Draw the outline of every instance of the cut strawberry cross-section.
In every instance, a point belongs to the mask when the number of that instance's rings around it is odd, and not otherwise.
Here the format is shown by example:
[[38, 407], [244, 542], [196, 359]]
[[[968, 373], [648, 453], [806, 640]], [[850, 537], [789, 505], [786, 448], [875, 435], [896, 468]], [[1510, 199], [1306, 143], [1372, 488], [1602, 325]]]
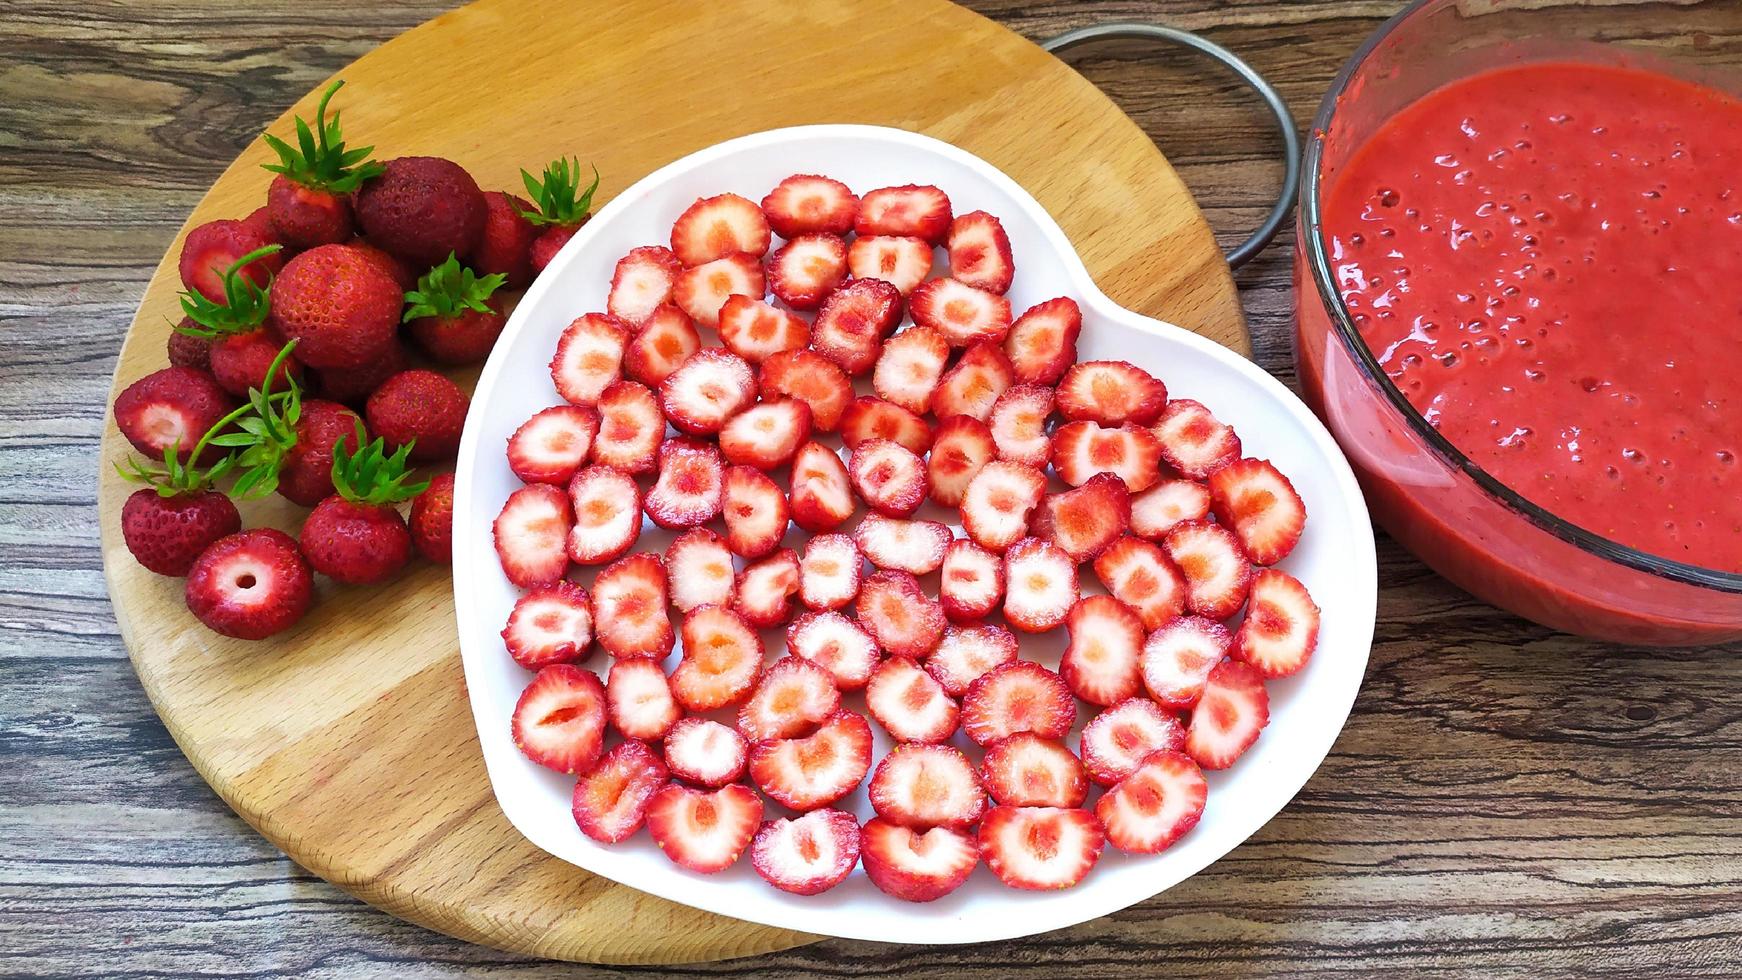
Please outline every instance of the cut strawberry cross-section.
[[734, 609], [755, 627], [763, 628], [784, 624], [790, 617], [793, 598], [799, 590], [799, 565], [797, 553], [789, 548], [783, 548], [744, 569], [738, 576]]
[[951, 744], [898, 744], [879, 762], [868, 789], [869, 799], [879, 818], [898, 825], [917, 828], [939, 826], [957, 829], [968, 827], [981, 818], [986, 806], [986, 796], [975, 769], [961, 750]]
[[863, 554], [876, 568], [903, 571], [916, 575], [924, 575], [936, 570], [942, 565], [946, 548], [951, 540], [951, 530], [945, 525], [936, 521], [889, 518], [877, 513], [871, 513], [861, 520], [854, 533], [854, 540]]
[[[924, 501], [928, 488], [925, 463], [915, 453], [896, 443], [880, 439], [859, 442], [852, 450], [848, 467], [851, 484], [860, 497], [875, 512], [894, 517], [906, 517], [914, 513]], [[860, 544], [862, 551], [865, 546], [861, 539]]]
[[800, 561], [800, 599], [811, 610], [833, 610], [843, 608], [855, 598], [859, 591], [864, 558], [853, 538], [844, 534], [815, 535], [806, 542]]
[[566, 484], [587, 458], [598, 430], [600, 418], [598, 412], [590, 407], [564, 405], [547, 408], [535, 414], [518, 428], [508, 441], [507, 456], [511, 471], [525, 483]]
[[1080, 599], [1071, 609], [1066, 623], [1070, 639], [1060, 661], [1059, 672], [1073, 693], [1085, 702], [1103, 706], [1115, 704], [1141, 691], [1140, 657], [1146, 636], [1142, 621], [1134, 611], [1113, 597], [1097, 595]]
[[537, 484], [520, 488], [510, 494], [493, 525], [494, 542], [504, 573], [513, 584], [525, 588], [551, 584], [562, 578], [567, 569], [569, 558], [564, 547], [573, 519], [568, 497], [561, 489], [545, 484]]
[[933, 245], [917, 237], [893, 236], [864, 236], [857, 238], [847, 249], [847, 268], [853, 279], [877, 279], [893, 285], [902, 296], [909, 296], [925, 279], [932, 267]]
[[664, 555], [672, 605], [683, 613], [703, 605], [730, 605], [734, 594], [735, 574], [731, 553], [722, 537], [710, 529], [699, 527], [687, 531], [672, 541]]
[[1233, 429], [1220, 421], [1202, 403], [1183, 398], [1169, 401], [1152, 429], [1160, 442], [1162, 459], [1179, 474], [1192, 479], [1203, 480], [1216, 470], [1239, 458], [1241, 447], [1240, 441]]
[[674, 634], [667, 612], [666, 574], [660, 557], [652, 554], [635, 554], [618, 560], [601, 571], [595, 579], [592, 594], [595, 636], [601, 647], [614, 657], [646, 656], [665, 657], [673, 647]]
[[915, 326], [896, 334], [885, 343], [872, 374], [872, 386], [879, 397], [917, 415], [927, 412], [948, 362], [950, 348], [941, 333], [929, 327]]
[[658, 449], [667, 428], [658, 399], [650, 389], [634, 381], [622, 381], [607, 387], [598, 399], [597, 408], [600, 414], [600, 427], [593, 444], [592, 462], [614, 468], [629, 474], [648, 473], [655, 469]]
[[696, 266], [734, 254], [763, 255], [771, 243], [770, 225], [762, 210], [754, 203], [738, 195], [728, 193], [696, 200], [674, 223], [671, 235], [672, 251], [685, 266]]
[[984, 466], [996, 457], [996, 449], [991, 432], [984, 422], [967, 415], [954, 415], [943, 419], [938, 425], [927, 461], [927, 473], [931, 499], [942, 506], [959, 508], [969, 484]]
[[1088, 782], [1082, 762], [1059, 742], [1024, 731], [1000, 740], [987, 748], [981, 767], [982, 781], [995, 801], [1002, 806], [1035, 806], [1080, 807], [1087, 796]]
[[1000, 458], [1034, 467], [1045, 467], [1052, 458], [1052, 446], [1047, 430], [1047, 423], [1053, 407], [1054, 394], [1052, 389], [1037, 385], [1019, 384], [1008, 388], [997, 400], [987, 420]]
[[946, 693], [953, 697], [962, 697], [979, 678], [995, 668], [1018, 660], [1018, 640], [1009, 630], [995, 624], [978, 624], [969, 626], [949, 627], [938, 647], [925, 662], [926, 670], [936, 678]]
[[854, 499], [847, 467], [834, 451], [816, 442], [809, 442], [799, 448], [792, 465], [790, 502], [793, 521], [805, 530], [814, 533], [824, 533], [835, 530], [854, 513]]
[[1119, 477], [1103, 473], [1092, 477], [1074, 490], [1048, 496], [1033, 517], [1032, 532], [1060, 548], [1075, 562], [1080, 564], [1094, 559], [1125, 532], [1129, 523], [1130, 499], [1124, 482]]
[[637, 325], [646, 320], [658, 306], [669, 302], [676, 276], [683, 269], [683, 263], [668, 249], [656, 245], [634, 248], [618, 262], [614, 270], [607, 300], [607, 311], [626, 324]]
[[874, 397], [863, 396], [856, 399], [847, 407], [841, 422], [842, 441], [850, 450], [870, 440], [881, 440], [896, 443], [916, 455], [924, 454], [931, 447], [933, 436], [931, 427], [924, 418], [906, 409]]
[[687, 710], [699, 712], [740, 704], [749, 696], [762, 670], [764, 651], [761, 639], [747, 621], [733, 610], [718, 606], [702, 606], [691, 610], [684, 618], [682, 628], [684, 650], [679, 664], [669, 679], [673, 696]]
[[787, 239], [810, 233], [824, 233], [843, 235], [852, 230], [859, 211], [860, 201], [844, 183], [826, 176], [798, 174], [786, 178], [763, 198], [761, 207], [774, 232]]
[[626, 740], [604, 754], [593, 767], [579, 777], [572, 798], [571, 809], [579, 829], [589, 837], [604, 843], [618, 843], [631, 837], [642, 827], [651, 798], [669, 780], [666, 767], [657, 754], [642, 741]]
[[1200, 768], [1191, 758], [1179, 752], [1163, 751], [1150, 755], [1133, 772], [1104, 794], [1094, 809], [1111, 845], [1129, 853], [1153, 854], [1162, 852], [1198, 824], [1206, 802], [1208, 787]]
[[607, 713], [611, 724], [624, 738], [645, 741], [661, 741], [683, 714], [672, 695], [667, 679], [657, 660], [651, 657], [630, 657], [613, 660], [606, 683]]
[[1087, 810], [1049, 807], [999, 807], [989, 810], [978, 831], [980, 850], [989, 868], [1008, 887], [1027, 890], [1055, 890], [1075, 886], [1093, 868], [1105, 844], [1105, 836], [1095, 816]]
[[1081, 741], [1082, 759], [1091, 778], [1101, 785], [1112, 785], [1129, 775], [1150, 754], [1161, 750], [1176, 751], [1184, 746], [1185, 730], [1178, 717], [1162, 709], [1146, 697], [1133, 697], [1103, 710], [1084, 726]]
[[743, 775], [746, 767], [747, 743], [737, 731], [719, 722], [697, 717], [688, 717], [677, 722], [664, 739], [663, 748], [666, 767], [672, 775], [689, 783], [708, 788], [715, 788], [735, 781]]
[[1076, 360], [1076, 344], [1082, 325], [1080, 309], [1072, 299], [1062, 297], [1045, 301], [1024, 312], [1012, 325], [1003, 345], [1016, 380], [1023, 383], [1055, 384]]
[[879, 571], [864, 579], [856, 604], [856, 617], [884, 651], [893, 656], [905, 656], [917, 659], [928, 655], [941, 641], [946, 622], [940, 605], [925, 594], [912, 574], [895, 571]]
[[684, 270], [676, 276], [671, 299], [697, 324], [709, 327], [717, 327], [721, 310], [729, 297], [737, 295], [760, 301], [766, 293], [766, 279], [761, 263], [755, 255], [739, 253], [722, 257]]
[[749, 365], [737, 355], [720, 348], [704, 348], [695, 354], [662, 382], [660, 389], [661, 408], [665, 417], [679, 430], [694, 435], [706, 435], [719, 432], [730, 418], [754, 403], [757, 396], [755, 376]]
[[943, 689], [940, 683], [909, 657], [892, 657], [883, 661], [873, 672], [866, 687], [866, 706], [872, 717], [898, 742], [935, 743], [947, 741], [957, 730], [959, 719], [959, 706]]
[[646, 495], [643, 508], [656, 525], [669, 529], [686, 529], [700, 526], [720, 514], [724, 484], [724, 464], [718, 449], [713, 445], [696, 439], [669, 439], [660, 446], [658, 479]]
[[1041, 539], [1028, 537], [1013, 544], [1005, 553], [1005, 599], [1003, 609], [1007, 621], [1017, 629], [1033, 633], [1044, 633], [1063, 623], [1070, 609], [1080, 596], [1080, 586], [1076, 563], [1061, 548]]
[[1162, 546], [1187, 582], [1186, 606], [1194, 612], [1213, 619], [1225, 619], [1238, 611], [1246, 599], [1252, 574], [1252, 567], [1234, 535], [1221, 525], [1202, 521], [1184, 523], [1175, 527], [1162, 542]]
[[738, 730], [752, 742], [773, 738], [790, 738], [808, 735], [839, 709], [840, 695], [833, 676], [827, 669], [803, 657], [787, 655], [770, 665], [750, 698], [740, 709], [737, 720]]
[[1154, 541], [1162, 539], [1176, 526], [1187, 521], [1203, 520], [1211, 511], [1211, 495], [1208, 487], [1196, 481], [1181, 479], [1159, 481], [1153, 487], [1134, 496], [1132, 502], [1131, 530], [1133, 534]]
[[848, 709], [837, 712], [813, 734], [804, 738], [763, 740], [752, 747], [749, 768], [752, 779], [769, 799], [792, 810], [808, 811], [827, 806], [848, 794], [862, 782], [870, 767], [872, 744], [871, 730], [864, 717]]
[[648, 386], [657, 386], [701, 347], [700, 337], [694, 323], [684, 311], [675, 305], [665, 304], [654, 308], [641, 323], [625, 348], [622, 369], [627, 378]]
[[1050, 454], [1054, 470], [1064, 482], [1072, 486], [1080, 486], [1099, 474], [1110, 474], [1119, 478], [1132, 493], [1140, 492], [1152, 486], [1160, 477], [1160, 444], [1151, 430], [1132, 424], [1109, 428], [1087, 421], [1075, 421], [1059, 426], [1052, 435]]
[[951, 541], [946, 549], [941, 567], [940, 586], [940, 600], [947, 616], [954, 622], [975, 622], [988, 616], [1002, 604], [1005, 588], [1003, 558], [986, 550], [967, 538]]
[[732, 866], [750, 843], [763, 817], [763, 806], [755, 791], [741, 784], [732, 784], [708, 793], [672, 782], [656, 792], [647, 806], [646, 824], [655, 843], [668, 858], [681, 867], [703, 874], [718, 872]]
[[961, 505], [963, 528], [969, 538], [987, 550], [1001, 553], [1026, 534], [1030, 514], [1041, 501], [1046, 489], [1046, 478], [1041, 471], [1031, 466], [997, 459], [986, 465], [969, 483]]
[[1094, 562], [1092, 570], [1112, 595], [1137, 612], [1146, 630], [1156, 630], [1185, 610], [1186, 580], [1160, 547], [1138, 538], [1125, 536], [1109, 545]]
[[797, 817], [765, 821], [752, 841], [751, 855], [754, 868], [763, 879], [780, 890], [799, 895], [816, 895], [828, 890], [846, 879], [858, 862], [861, 846], [861, 830], [853, 814], [826, 807]]
[[603, 686], [595, 674], [572, 664], [554, 664], [540, 669], [518, 699], [511, 719], [513, 742], [532, 762], [571, 775], [589, 769], [600, 756], [605, 719]]
[[589, 406], [596, 403], [601, 393], [621, 377], [623, 355], [631, 329], [616, 317], [603, 313], [588, 313], [572, 321], [561, 334], [549, 369], [556, 391], [571, 404]]
[[864, 688], [880, 654], [874, 640], [858, 623], [836, 611], [803, 613], [792, 621], [787, 630], [787, 646], [791, 653], [817, 664], [830, 672], [838, 688], [844, 692]]
[[773, 480], [758, 469], [748, 466], [734, 466], [726, 471], [722, 511], [727, 531], [727, 544], [733, 553], [752, 560], [764, 557], [778, 548], [788, 526], [790, 513], [787, 499]]
[[729, 462], [751, 466], [766, 472], [788, 464], [801, 444], [809, 440], [812, 429], [812, 414], [805, 402], [796, 399], [775, 397], [741, 412], [726, 423], [719, 436], [720, 449]]
[[968, 347], [956, 364], [943, 375], [930, 403], [933, 413], [941, 420], [956, 415], [965, 415], [983, 421], [988, 419], [997, 400], [1016, 380], [1011, 363], [998, 344], [984, 342]]
[[718, 332], [725, 347], [751, 364], [758, 364], [777, 353], [805, 348], [810, 341], [810, 327], [806, 322], [790, 312], [778, 309], [760, 300], [735, 295], [727, 298], [719, 313]]
[[1044, 738], [1061, 739], [1068, 733], [1076, 718], [1076, 704], [1068, 687], [1058, 674], [1036, 663], [1017, 660], [992, 669], [973, 682], [963, 700], [963, 730], [976, 744], [987, 745], [1018, 732], [1031, 731]]
[[1241, 459], [1220, 468], [1207, 479], [1217, 521], [1235, 533], [1248, 557], [1257, 565], [1271, 565], [1286, 557], [1299, 541], [1306, 518], [1305, 507], [1290, 481], [1267, 460]]
[[909, 301], [909, 309], [915, 323], [937, 329], [953, 347], [966, 347], [979, 342], [1002, 343], [1012, 326], [1010, 303], [1005, 297], [967, 284], [953, 278], [941, 278], [925, 282], [913, 291]]
[[845, 280], [847, 268], [847, 246], [843, 239], [834, 234], [807, 234], [793, 238], [771, 255], [768, 261], [767, 274], [769, 289], [777, 298], [794, 310], [815, 310]]
[[823, 303], [812, 326], [812, 348], [851, 375], [863, 374], [873, 366], [879, 353], [881, 340], [900, 322], [902, 310], [902, 296], [894, 285], [879, 279], [856, 279], [833, 291]]
[[903, 185], [875, 189], [863, 195], [854, 229], [860, 236], [891, 235], [911, 236], [935, 243], [943, 241], [948, 233], [952, 218], [950, 199], [939, 188], [929, 185]]
[[502, 635], [507, 650], [516, 663], [529, 670], [537, 670], [549, 664], [577, 661], [587, 653], [592, 641], [590, 601], [587, 592], [579, 586], [564, 579], [553, 584], [533, 589], [516, 601]]
[[818, 432], [830, 432], [837, 429], [846, 410], [854, 398], [851, 379], [834, 362], [811, 350], [799, 350], [777, 354], [764, 361], [760, 369], [759, 386], [764, 398], [783, 396], [803, 402], [810, 408], [812, 426]]
[[607, 466], [594, 465], [579, 471], [570, 482], [568, 491], [574, 515], [574, 523], [566, 542], [568, 559], [580, 564], [601, 564], [622, 557], [637, 540], [642, 526], [641, 493], [633, 478], [623, 472]]
[[1147, 426], [1158, 418], [1168, 400], [1165, 385], [1146, 371], [1124, 361], [1090, 361], [1073, 364], [1058, 382], [1057, 404], [1060, 415], [1070, 421], [1090, 421], [1106, 426], [1118, 426], [1128, 423]]
[[1000, 295], [1008, 290], [1014, 278], [1014, 264], [1009, 240], [999, 220], [988, 212], [977, 211], [957, 216], [952, 223], [946, 241], [952, 277], [971, 286]]
[[867, 822], [862, 829], [861, 859], [868, 879], [881, 891], [898, 899], [911, 902], [930, 902], [949, 894], [965, 883], [979, 861], [977, 841], [963, 832], [942, 827], [935, 827], [922, 831], [892, 823], [879, 817]]
[[1233, 657], [1250, 664], [1267, 678], [1285, 677], [1296, 673], [1306, 665], [1316, 645], [1321, 613], [1302, 583], [1278, 569], [1263, 569], [1253, 579], [1245, 618], [1235, 636], [1230, 652]]
[[1260, 673], [1248, 664], [1236, 661], [1223, 661], [1212, 670], [1187, 728], [1184, 751], [1204, 769], [1218, 770], [1228, 768], [1252, 746], [1269, 720], [1268, 697]]
[[1152, 698], [1161, 706], [1178, 710], [1190, 709], [1199, 701], [1210, 672], [1223, 659], [1230, 641], [1228, 630], [1221, 623], [1195, 616], [1178, 617], [1151, 634], [1143, 647], [1141, 665], [1144, 684]]

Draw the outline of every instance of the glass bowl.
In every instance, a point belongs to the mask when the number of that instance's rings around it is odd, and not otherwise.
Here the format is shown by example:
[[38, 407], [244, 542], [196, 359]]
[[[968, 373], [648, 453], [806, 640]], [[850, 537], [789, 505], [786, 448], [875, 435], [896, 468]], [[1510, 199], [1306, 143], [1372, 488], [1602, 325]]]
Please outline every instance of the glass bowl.
[[1733, 0], [1544, 7], [1529, 0], [1418, 0], [1383, 25], [1354, 55], [1333, 83], [1314, 121], [1302, 178], [1295, 264], [1296, 361], [1304, 397], [1326, 422], [1351, 459], [1378, 523], [1431, 568], [1478, 597], [1550, 628], [1608, 641], [1655, 646], [1706, 644], [1742, 638], [1742, 575], [1684, 563], [1636, 550], [1570, 523], [1519, 496], [1465, 456], [1417, 412], [1367, 348], [1337, 290], [1321, 225], [1321, 194], [1362, 144], [1396, 111], [1446, 83], [1483, 70], [1540, 60], [1577, 60], [1650, 69], [1736, 93], [1742, 48], [1735, 43], [1742, 13]]

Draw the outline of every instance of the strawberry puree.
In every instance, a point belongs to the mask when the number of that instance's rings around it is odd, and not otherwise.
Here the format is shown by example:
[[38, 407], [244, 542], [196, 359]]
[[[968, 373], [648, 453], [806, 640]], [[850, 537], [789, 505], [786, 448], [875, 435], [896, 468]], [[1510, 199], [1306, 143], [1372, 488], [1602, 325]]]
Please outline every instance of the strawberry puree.
[[1715, 569], [1742, 573], [1742, 413], [1731, 390], [1742, 368], [1742, 103], [1724, 93], [1638, 70], [1569, 63], [1543, 63], [1493, 71], [1451, 83], [1399, 112], [1342, 170], [1325, 203], [1324, 224], [1338, 287], [1371, 351], [1418, 410], [1473, 461], [1525, 497], [1574, 524], [1640, 550]]

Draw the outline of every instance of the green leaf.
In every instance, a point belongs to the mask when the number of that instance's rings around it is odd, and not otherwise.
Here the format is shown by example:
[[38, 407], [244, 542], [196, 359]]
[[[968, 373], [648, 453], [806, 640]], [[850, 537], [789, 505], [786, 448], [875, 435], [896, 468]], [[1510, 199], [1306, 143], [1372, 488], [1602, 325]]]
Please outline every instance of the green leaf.
[[279, 157], [279, 163], [262, 165], [269, 171], [280, 174], [302, 186], [334, 194], [347, 194], [355, 190], [365, 181], [379, 175], [383, 169], [381, 164], [367, 161], [373, 146], [347, 150], [344, 143], [339, 112], [335, 111], [328, 118], [328, 105], [345, 81], [336, 79], [321, 95], [313, 127], [299, 115], [293, 122], [297, 144], [294, 148], [272, 134], [263, 134], [263, 138]]
[[591, 201], [600, 181], [597, 169], [593, 168], [594, 180], [584, 192], [578, 192], [578, 183], [581, 171], [578, 159], [559, 158], [546, 166], [541, 179], [535, 178], [525, 170], [521, 171], [523, 182], [535, 205], [536, 211], [521, 211], [521, 215], [536, 225], [552, 225], [569, 226], [581, 224], [590, 216]]
[[479, 277], [473, 270], [460, 264], [451, 252], [447, 259], [420, 277], [416, 288], [405, 293], [406, 308], [401, 322], [427, 317], [452, 317], [469, 310], [484, 313], [494, 312], [488, 304], [489, 297], [507, 281], [505, 275], [495, 274]]

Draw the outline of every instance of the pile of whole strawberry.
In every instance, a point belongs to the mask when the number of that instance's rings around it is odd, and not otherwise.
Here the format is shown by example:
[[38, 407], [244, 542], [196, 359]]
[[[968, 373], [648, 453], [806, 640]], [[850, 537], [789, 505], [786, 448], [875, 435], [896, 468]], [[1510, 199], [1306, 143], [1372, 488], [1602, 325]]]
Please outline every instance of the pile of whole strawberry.
[[[313, 126], [297, 118], [295, 145], [266, 135], [278, 158], [265, 205], [241, 220], [212, 220], [189, 231], [179, 260], [184, 318], [168, 337], [169, 366], [128, 385], [113, 405], [118, 429], [147, 460], [130, 459], [121, 474], [146, 486], [128, 498], [121, 513], [124, 542], [143, 566], [162, 575], [185, 576], [187, 607], [208, 627], [227, 636], [257, 640], [290, 628], [313, 604], [314, 572], [351, 585], [392, 579], [417, 552], [438, 563], [451, 560], [452, 474], [413, 483], [410, 463], [445, 464], [455, 455], [470, 400], [453, 379], [413, 365], [402, 331], [425, 359], [446, 366], [484, 360], [505, 324], [503, 287], [522, 290], [586, 219], [597, 180], [582, 190], [578, 166], [559, 160], [538, 180], [522, 172], [536, 205], [503, 192], [484, 193], [459, 164], [429, 156], [371, 162], [371, 147], [346, 149], [336, 111], [328, 118], [328, 103], [343, 82], [335, 82], [322, 97]], [[274, 493], [311, 509], [296, 539], [271, 528], [245, 529], [234, 501]], [[397, 507], [411, 500], [409, 525]]]
[[[732, 193], [699, 200], [675, 220], [670, 247], [637, 247], [617, 264], [605, 311], [579, 316], [562, 333], [549, 369], [564, 404], [538, 412], [509, 439], [508, 463], [521, 480], [494, 524], [496, 546], [508, 579], [525, 590], [502, 633], [510, 655], [535, 675], [512, 713], [514, 741], [534, 762], [577, 777], [572, 810], [581, 831], [600, 842], [624, 841], [644, 824], [669, 859], [699, 873], [724, 870], [748, 847], [755, 870], [778, 889], [809, 895], [835, 886], [860, 862], [876, 887], [906, 901], [930, 901], [957, 889], [982, 858], [1007, 886], [1065, 888], [1083, 879], [1108, 841], [1125, 852], [1159, 853], [1196, 824], [1207, 797], [1202, 769], [1225, 769], [1252, 744], [1269, 718], [1264, 681], [1300, 670], [1316, 643], [1319, 611], [1297, 579], [1273, 568], [1298, 542], [1306, 512], [1289, 481], [1266, 461], [1242, 458], [1237, 435], [1196, 401], [1169, 398], [1162, 382], [1127, 362], [1075, 362], [1081, 314], [1069, 297], [1044, 301], [1013, 320], [1006, 298], [1015, 267], [1001, 222], [984, 211], [955, 216], [936, 186], [885, 187], [859, 197], [830, 177], [799, 175], [784, 180], [758, 204]], [[1057, 672], [1020, 657], [1017, 636], [1064, 626], [1070, 638]], [[663, 553], [632, 553], [644, 517], [681, 533]], [[854, 691], [896, 746], [874, 763], [871, 721], [842, 702]], [[871, 821], [832, 807], [868, 778]], [[787, 655], [765, 666], [761, 630], [784, 625]], [[944, 522], [916, 516], [925, 501], [960, 511], [961, 539]], [[578, 665], [596, 643], [612, 658], [606, 681]], [[589, 591], [567, 578], [573, 564], [605, 564]], [[1087, 563], [1110, 595], [1082, 595], [1078, 569]], [[1095, 712], [1070, 750], [1080, 700]], [[791, 523], [811, 535], [800, 548], [782, 547]], [[758, 794], [797, 815], [767, 820]], [[683, 653], [669, 677], [661, 666], [680, 634]], [[937, 247], [947, 253], [948, 275], [930, 279]], [[854, 378], [868, 374], [873, 395], [855, 396]], [[817, 438], [838, 431], [846, 458]], [[843, 534], [860, 501], [870, 512]]]

